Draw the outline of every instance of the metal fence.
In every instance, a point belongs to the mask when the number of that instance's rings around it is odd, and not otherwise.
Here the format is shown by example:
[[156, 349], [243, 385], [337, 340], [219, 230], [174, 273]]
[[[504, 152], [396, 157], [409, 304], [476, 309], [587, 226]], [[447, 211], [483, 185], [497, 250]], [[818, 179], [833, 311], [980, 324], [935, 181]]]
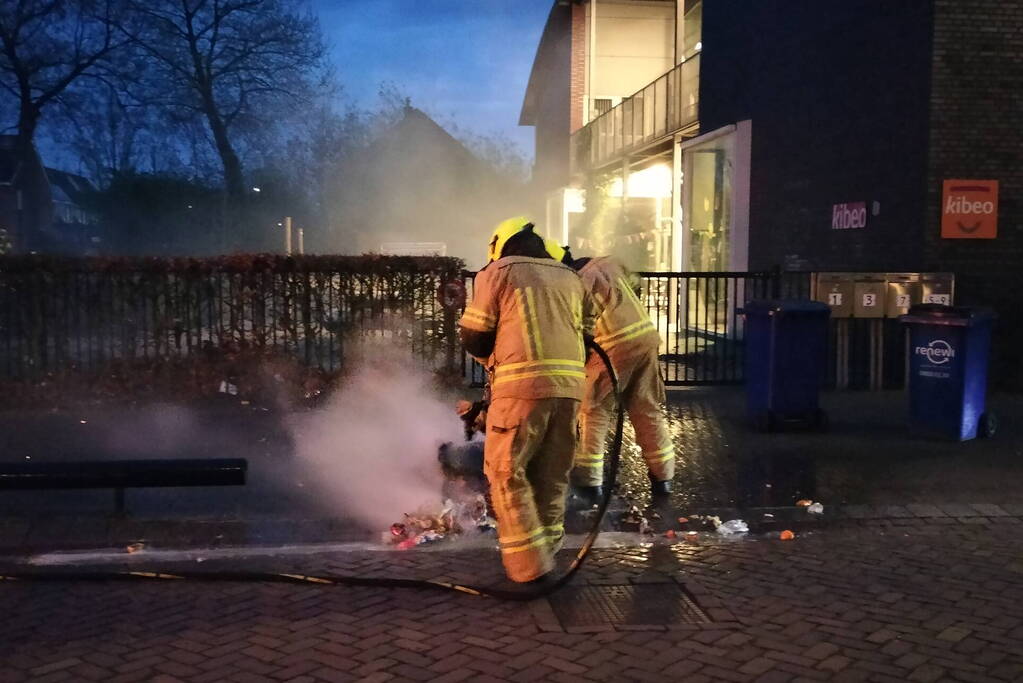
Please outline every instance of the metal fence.
[[[757, 272], [637, 272], [640, 281], [639, 296], [661, 336], [659, 355], [662, 362], [662, 374], [668, 386], [727, 384], [743, 383], [743, 322], [737, 310], [752, 299], [775, 298], [807, 298], [810, 294], [811, 274], [800, 272], [763, 271]], [[484, 370], [468, 356], [463, 356], [462, 371], [474, 386], [481, 386], [485, 379]], [[467, 289], [471, 290], [471, 274], [467, 274]]]
[[[458, 369], [471, 384], [481, 385], [485, 378], [481, 367], [460, 350], [455, 329], [459, 311], [441, 307], [436, 296], [441, 283], [459, 276], [453, 259], [428, 269], [409, 261], [360, 273], [325, 259], [303, 263], [272, 261], [254, 269], [190, 261], [184, 266], [99, 268], [87, 261], [63, 263], [59, 268], [0, 268], [0, 379], [32, 381], [62, 372], [96, 373], [118, 363], [185, 360], [203, 361], [203, 355], [250, 349], [284, 355], [308, 367], [337, 371], [358, 346], [373, 339], [408, 348], [424, 367]], [[753, 298], [809, 298], [812, 273], [775, 271], [755, 272], [639, 272], [639, 295], [659, 333], [663, 375], [667, 386], [743, 383], [744, 329], [739, 309]], [[899, 387], [904, 373], [903, 333], [896, 321], [832, 320], [828, 382], [837, 387]], [[462, 273], [471, 300], [473, 273]]]
[[5, 379], [29, 380], [64, 371], [96, 372], [116, 362], [196, 358], [207, 352], [255, 348], [285, 354], [307, 365], [330, 371], [340, 368], [350, 346], [373, 338], [392, 340], [409, 348], [426, 364], [455, 363], [454, 316], [445, 314], [437, 300], [438, 285], [454, 271], [395, 267], [364, 273], [329, 266], [234, 269], [225, 267], [131, 268], [100, 270], [84, 262], [50, 270], [34, 268], [0, 269], [0, 372]]
[[784, 273], [778, 271], [738, 272], [641, 273], [640, 301], [644, 303], [661, 337], [660, 353], [666, 385], [737, 384], [743, 382], [743, 320], [738, 311], [746, 303], [754, 299], [775, 298], [801, 298], [809, 295], [810, 278], [808, 273]]

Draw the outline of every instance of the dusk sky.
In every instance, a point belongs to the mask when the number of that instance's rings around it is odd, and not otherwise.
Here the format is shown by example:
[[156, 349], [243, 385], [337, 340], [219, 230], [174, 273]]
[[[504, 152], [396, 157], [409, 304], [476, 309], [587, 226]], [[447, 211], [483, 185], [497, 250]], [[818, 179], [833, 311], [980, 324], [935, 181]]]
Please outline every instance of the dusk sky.
[[481, 134], [502, 134], [517, 143], [526, 155], [532, 156], [532, 128], [518, 127], [518, 117], [532, 62], [552, 0], [311, 0], [332, 50], [339, 75], [348, 96], [364, 106], [374, 106], [380, 83], [391, 82], [410, 97], [413, 105], [440, 119], [442, 123], [452, 119], [460, 126]]

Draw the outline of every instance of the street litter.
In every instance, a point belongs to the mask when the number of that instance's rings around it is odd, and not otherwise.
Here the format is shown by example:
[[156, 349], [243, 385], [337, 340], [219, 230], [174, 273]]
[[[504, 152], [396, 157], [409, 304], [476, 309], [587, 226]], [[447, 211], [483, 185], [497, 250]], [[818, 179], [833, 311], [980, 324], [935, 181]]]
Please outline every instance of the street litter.
[[236, 385], [225, 380], [220, 382], [219, 389], [219, 393], [225, 393], [231, 395], [238, 395], [238, 389]]
[[679, 524], [686, 524], [689, 522], [688, 518], [684, 517], [679, 517], [678, 520], [677, 520]]
[[779, 539], [783, 541], [793, 540], [795, 538], [795, 534], [790, 530], [782, 530], [779, 535]]
[[807, 512], [813, 514], [823, 514], [824, 508], [822, 504], [818, 502], [815, 502], [807, 507]]
[[641, 512], [637, 506], [632, 506], [626, 514], [621, 517], [621, 525], [635, 525], [635, 531], [642, 534], [652, 533], [652, 529], [646, 517]]
[[677, 534], [674, 530], [669, 529], [664, 534], [666, 538], [672, 539], [676, 538]]
[[813, 501], [806, 499], [800, 499], [795, 502], [795, 507], [808, 507], [812, 505]]
[[145, 544], [141, 542], [135, 542], [126, 546], [126, 553], [133, 554], [145, 548]]
[[720, 524], [717, 528], [717, 532], [722, 535], [744, 534], [748, 532], [748, 526], [743, 520], [733, 519]]
[[403, 521], [392, 524], [389, 530], [382, 534], [382, 542], [402, 550], [425, 544], [433, 543], [462, 534], [494, 531], [496, 523], [489, 513], [485, 496], [479, 494], [473, 497], [458, 501], [447, 499], [440, 508], [423, 508], [413, 513], [405, 513]]
[[702, 528], [716, 530], [722, 525], [722, 521], [719, 516], [711, 515], [691, 515], [687, 521], [692, 520], [702, 525]]

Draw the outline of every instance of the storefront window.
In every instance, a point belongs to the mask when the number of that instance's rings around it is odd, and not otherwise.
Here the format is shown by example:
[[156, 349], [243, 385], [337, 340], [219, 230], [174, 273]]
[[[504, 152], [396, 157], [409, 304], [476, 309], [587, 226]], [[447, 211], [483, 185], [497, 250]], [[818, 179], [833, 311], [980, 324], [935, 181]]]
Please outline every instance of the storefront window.
[[578, 229], [574, 230], [571, 245], [578, 255], [615, 255], [631, 269], [638, 271], [670, 270], [672, 239], [671, 193], [672, 187], [671, 169], [666, 163], [657, 163], [628, 173], [628, 184], [624, 183], [622, 171], [597, 177], [586, 190], [586, 213]]
[[689, 185], [688, 237], [686, 269], [696, 271], [723, 271], [729, 269], [731, 211], [732, 199], [730, 135], [686, 151], [687, 170], [686, 181]]
[[[684, 179], [687, 208], [684, 222], [686, 226], [684, 253], [685, 271], [716, 272], [731, 270], [732, 206], [733, 133], [686, 149], [684, 153]], [[707, 286], [691, 288], [687, 291], [689, 324], [715, 334], [727, 333], [728, 312], [734, 305], [728, 287]]]

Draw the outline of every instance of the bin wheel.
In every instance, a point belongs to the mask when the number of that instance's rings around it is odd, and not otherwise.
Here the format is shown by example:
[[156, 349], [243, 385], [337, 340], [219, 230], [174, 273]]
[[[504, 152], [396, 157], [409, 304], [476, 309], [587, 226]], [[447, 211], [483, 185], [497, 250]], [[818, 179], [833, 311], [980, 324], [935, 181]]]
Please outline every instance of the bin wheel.
[[982, 438], [992, 438], [995, 434], [997, 430], [998, 424], [997, 416], [994, 413], [986, 412], [980, 416], [978, 427], [978, 435]]
[[829, 418], [826, 411], [818, 409], [814, 415], [812, 422], [812, 428], [817, 431], [824, 432], [828, 430], [829, 426]]

